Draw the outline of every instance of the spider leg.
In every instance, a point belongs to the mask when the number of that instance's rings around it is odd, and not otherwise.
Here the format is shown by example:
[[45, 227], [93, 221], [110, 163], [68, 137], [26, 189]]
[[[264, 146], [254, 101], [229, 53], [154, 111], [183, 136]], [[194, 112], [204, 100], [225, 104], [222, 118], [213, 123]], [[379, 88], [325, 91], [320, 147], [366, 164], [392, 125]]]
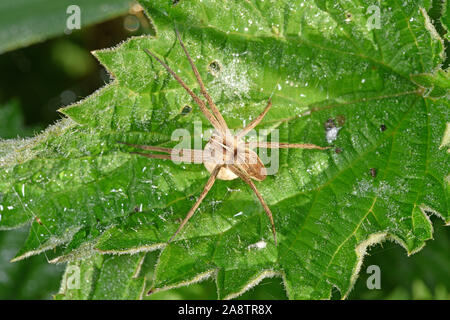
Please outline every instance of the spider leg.
[[118, 142], [118, 143], [126, 145], [140, 149], [145, 150], [167, 153], [169, 153], [164, 155], [160, 154], [152, 154], [137, 152], [131, 152], [132, 154], [136, 154], [150, 158], [161, 159], [166, 159], [176, 161], [180, 161], [188, 163], [203, 163], [206, 161], [212, 161], [212, 157], [210, 156], [202, 150], [194, 149], [180, 149], [160, 147], [155, 146], [143, 145], [131, 144], [122, 142]]
[[269, 98], [267, 105], [265, 108], [258, 117], [254, 119], [251, 123], [241, 130], [237, 135], [238, 139], [240, 139], [243, 137], [250, 131], [255, 127], [257, 126], [267, 113], [268, 112], [272, 105], [271, 99]]
[[144, 150], [155, 151], [160, 152], [171, 153], [172, 149], [163, 147], [152, 146], [146, 145], [140, 145], [128, 143], [117, 141], [117, 143], [129, 146], [140, 149]]
[[151, 154], [136, 152], [131, 152], [131, 154], [135, 154], [143, 156], [148, 158], [157, 159], [167, 160], [171, 160], [171, 156], [166, 154]]
[[266, 148], [273, 148], [277, 149], [282, 148], [295, 148], [310, 149], [314, 149], [325, 150], [330, 148], [332, 147], [323, 147], [312, 144], [304, 144], [286, 143], [266, 142], [252, 142], [244, 144], [246, 147], [250, 147], [255, 148], [255, 147]]
[[225, 136], [228, 130], [228, 127], [223, 117], [207, 91], [200, 75], [197, 68], [194, 63], [181, 39], [178, 29], [175, 29], [177, 37], [182, 48], [185, 53], [194, 73], [201, 90], [202, 95], [205, 97], [214, 115], [218, 121], [222, 128], [222, 132]]
[[188, 87], [185, 83], [167, 64], [157, 57], [154, 53], [147, 49], [143, 49], [147, 54], [155, 59], [170, 73], [187, 92], [194, 100], [199, 106], [201, 110], [206, 117], [213, 126], [217, 130], [221, 133], [221, 125], [214, 116], [207, 108], [204, 102]]
[[179, 226], [177, 230], [168, 241], [170, 243], [182, 229], [188, 221], [193, 215], [200, 204], [206, 196], [209, 191], [212, 187], [220, 170], [222, 167], [222, 165], [217, 165], [211, 173], [211, 174], [205, 186], [203, 191], [192, 208], [189, 211], [184, 219]]
[[270, 209], [263, 198], [261, 194], [260, 194], [252, 180], [247, 175], [234, 165], [229, 165], [231, 166], [227, 166], [231, 171], [237, 175], [245, 182], [249, 185], [258, 198], [266, 213], [270, 221], [272, 228], [272, 229], [275, 245], [277, 245], [277, 241], [276, 232], [275, 226], [272, 213]]

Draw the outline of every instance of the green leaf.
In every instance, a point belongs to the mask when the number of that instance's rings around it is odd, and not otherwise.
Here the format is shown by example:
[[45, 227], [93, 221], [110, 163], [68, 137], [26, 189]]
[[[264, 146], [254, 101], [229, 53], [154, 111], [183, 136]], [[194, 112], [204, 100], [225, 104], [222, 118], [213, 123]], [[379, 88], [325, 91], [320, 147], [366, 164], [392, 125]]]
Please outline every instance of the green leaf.
[[[362, 268], [361, 276], [349, 297], [351, 299], [362, 299], [366, 300], [381, 299], [414, 299], [427, 298], [444, 299], [448, 300], [450, 289], [450, 271], [447, 267], [447, 262], [450, 258], [450, 234], [445, 226], [434, 218], [435, 225], [434, 238], [422, 251], [411, 257], [406, 257], [400, 248], [393, 243], [387, 243], [370, 249], [367, 257]], [[370, 275], [364, 271], [371, 265], [378, 265], [381, 271], [381, 290], [368, 290], [366, 283], [367, 279]], [[425, 297], [423, 293], [419, 295], [416, 291], [417, 285], [427, 288], [426, 290], [434, 294]]]
[[442, 4], [442, 16], [440, 20], [442, 25], [444, 28], [446, 32], [445, 37], [447, 41], [450, 41], [450, 20], [449, 7], [448, 9], [449, 4], [448, 0], [444, 0]]
[[0, 299], [5, 300], [29, 300], [50, 299], [52, 295], [58, 288], [61, 276], [64, 270], [64, 266], [49, 264], [44, 255], [38, 256], [13, 264], [9, 262], [16, 252], [22, 245], [28, 233], [28, 228], [22, 228], [18, 230], [0, 232]]
[[141, 299], [144, 293], [145, 277], [138, 277], [145, 254], [138, 254], [136, 255], [110, 256], [106, 255], [97, 255], [85, 260], [68, 264], [62, 280], [60, 291], [54, 298], [62, 300], [87, 299], [93, 299], [98, 300], [113, 299], [117, 300], [132, 299], [132, 300]]
[[67, 0], [60, 0], [56, 1], [48, 0], [36, 0], [32, 1], [24, 0], [3, 0], [0, 5], [0, 53], [12, 50], [38, 42], [65, 33], [67, 19], [73, 14], [73, 10], [67, 13], [68, 6], [77, 5], [80, 9], [81, 26], [85, 26], [113, 18], [127, 12], [130, 6], [130, 0], [98, 0], [94, 1], [84, 0], [73, 1]]
[[[383, 2], [381, 6], [381, 29], [367, 30], [369, 3], [348, 1], [232, 2], [205, 1], [181, 1], [175, 6], [169, 1], [141, 1], [156, 27], [156, 37], [132, 38], [115, 48], [98, 51], [94, 54], [116, 79], [86, 99], [61, 111], [68, 116], [32, 140], [0, 142], [0, 202], [2, 206], [0, 228], [13, 228], [32, 221], [29, 238], [16, 256], [16, 260], [53, 248], [51, 261], [78, 263], [80, 259], [96, 259], [99, 253], [132, 253], [161, 250], [149, 288], [154, 292], [212, 277], [216, 280], [219, 298], [231, 298], [239, 295], [266, 277], [282, 277], [289, 299], [330, 298], [334, 286], [345, 298], [355, 282], [367, 247], [388, 239], [396, 240], [410, 255], [421, 249], [433, 234], [427, 211], [439, 215], [448, 225], [449, 166], [448, 139], [444, 137], [449, 119], [449, 102], [443, 94], [425, 95], [430, 84], [448, 91], [448, 80], [439, 69], [444, 59], [444, 45], [428, 18], [429, 1]], [[242, 181], [217, 181], [197, 212], [172, 244], [165, 244], [201, 192], [209, 175], [204, 166], [149, 159], [130, 154], [131, 148], [120, 145], [116, 141], [174, 147], [171, 136], [175, 129], [185, 128], [194, 136], [202, 134], [194, 122], [201, 121], [204, 130], [211, 127], [186, 93], [156, 61], [148, 58], [142, 49], [149, 48], [160, 56], [199, 94], [198, 86], [174, 34], [174, 21], [209, 90], [231, 128], [237, 129], [260, 113], [271, 95], [273, 106], [259, 127], [272, 132], [279, 130], [280, 141], [334, 146], [328, 150], [279, 150], [279, 172], [256, 185], [273, 212], [279, 240], [277, 247], [273, 242], [270, 225], [257, 199]], [[337, 137], [328, 136], [324, 126], [333, 123], [337, 128]], [[93, 297], [91, 291], [85, 291], [79, 298]], [[125, 297], [128, 289], [110, 296]], [[186, 114], [186, 105], [194, 109]]]
[[450, 75], [449, 71], [439, 70], [433, 74], [416, 74], [411, 76], [413, 82], [417, 83], [418, 85], [423, 87], [426, 91], [423, 96], [427, 96], [431, 98], [447, 98], [448, 100], [450, 85]]

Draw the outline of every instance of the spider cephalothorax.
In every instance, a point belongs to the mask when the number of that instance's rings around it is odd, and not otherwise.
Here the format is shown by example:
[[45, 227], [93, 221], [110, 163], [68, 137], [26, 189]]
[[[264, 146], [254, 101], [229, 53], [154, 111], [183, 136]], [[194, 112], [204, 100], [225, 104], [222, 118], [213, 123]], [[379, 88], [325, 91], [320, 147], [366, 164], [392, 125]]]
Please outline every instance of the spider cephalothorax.
[[203, 153], [207, 159], [203, 162], [207, 170], [212, 173], [216, 165], [223, 165], [217, 176], [217, 179], [224, 180], [232, 180], [240, 177], [234, 172], [237, 168], [254, 180], [261, 181], [265, 179], [267, 174], [263, 163], [255, 152], [248, 147], [238, 136], [233, 136], [223, 137], [219, 134], [214, 134], [204, 148]]
[[175, 149], [144, 145], [126, 144], [140, 149], [159, 152], [164, 154], [153, 154], [137, 152], [133, 153], [155, 159], [163, 159], [196, 163], [202, 163], [211, 174], [201, 194], [182, 222], [177, 230], [168, 241], [172, 241], [192, 216], [213, 185], [216, 179], [229, 180], [240, 178], [250, 186], [260, 201], [271, 223], [275, 244], [277, 243], [276, 230], [271, 211], [258, 191], [252, 180], [263, 181], [267, 175], [266, 167], [252, 148], [298, 148], [323, 150], [328, 148], [309, 144], [297, 144], [266, 142], [246, 143], [243, 139], [253, 128], [257, 126], [267, 113], [272, 105], [270, 98], [266, 107], [258, 117], [236, 134], [232, 134], [217, 107], [207, 92], [199, 73], [180, 37], [177, 30], [176, 34], [181, 46], [184, 51], [191, 66], [201, 91], [209, 107], [196, 95], [170, 67], [153, 53], [145, 48], [145, 52], [155, 59], [171, 74], [193, 99], [214, 128], [215, 131], [203, 150], [189, 149]]

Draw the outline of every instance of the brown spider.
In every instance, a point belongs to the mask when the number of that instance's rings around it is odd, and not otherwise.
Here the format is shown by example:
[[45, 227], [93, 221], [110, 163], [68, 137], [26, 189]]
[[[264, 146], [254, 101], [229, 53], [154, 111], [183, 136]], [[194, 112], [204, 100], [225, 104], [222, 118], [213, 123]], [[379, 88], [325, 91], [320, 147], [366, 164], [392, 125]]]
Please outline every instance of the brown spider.
[[201, 194], [180, 225], [168, 242], [170, 243], [181, 230], [192, 216], [212, 187], [216, 179], [225, 180], [232, 180], [239, 177], [250, 186], [260, 201], [270, 221], [275, 244], [277, 244], [276, 231], [271, 210], [265, 202], [252, 180], [263, 181], [267, 176], [266, 168], [258, 156], [251, 148], [259, 147], [264, 148], [297, 148], [325, 150], [329, 148], [310, 144], [300, 144], [265, 142], [247, 143], [241, 139], [260, 123], [272, 105], [270, 97], [264, 111], [249, 124], [236, 134], [232, 134], [217, 107], [207, 92], [199, 73], [181, 39], [177, 29], [176, 34], [180, 44], [188, 59], [204, 97], [211, 110], [208, 109], [204, 101], [199, 98], [169, 66], [148, 49], [143, 49], [147, 54], [155, 59], [171, 74], [193, 99], [214, 128], [215, 131], [203, 150], [187, 149], [175, 149], [152, 146], [131, 144], [119, 142], [139, 149], [159, 152], [167, 154], [152, 154], [136, 152], [131, 153], [155, 159], [168, 159], [196, 163], [202, 163], [211, 174]]

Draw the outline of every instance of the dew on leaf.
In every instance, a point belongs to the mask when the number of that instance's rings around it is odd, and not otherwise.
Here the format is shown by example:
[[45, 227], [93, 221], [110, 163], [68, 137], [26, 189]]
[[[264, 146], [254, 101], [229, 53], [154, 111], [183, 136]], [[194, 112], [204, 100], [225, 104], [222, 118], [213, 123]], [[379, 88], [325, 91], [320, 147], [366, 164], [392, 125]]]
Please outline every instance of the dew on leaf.
[[353, 187], [353, 189], [352, 194], [361, 198], [366, 197], [368, 192], [372, 192], [373, 190], [373, 186], [372, 182], [365, 179], [362, 179], [357, 182], [356, 186]]
[[221, 66], [219, 63], [219, 71], [220, 71], [212, 83], [210, 89], [213, 96], [218, 96], [221, 94], [223, 94], [230, 99], [236, 97], [240, 98], [247, 97], [250, 90], [250, 85], [247, 72], [247, 65], [240, 59], [238, 55], [233, 55], [234, 57], [230, 62]]

